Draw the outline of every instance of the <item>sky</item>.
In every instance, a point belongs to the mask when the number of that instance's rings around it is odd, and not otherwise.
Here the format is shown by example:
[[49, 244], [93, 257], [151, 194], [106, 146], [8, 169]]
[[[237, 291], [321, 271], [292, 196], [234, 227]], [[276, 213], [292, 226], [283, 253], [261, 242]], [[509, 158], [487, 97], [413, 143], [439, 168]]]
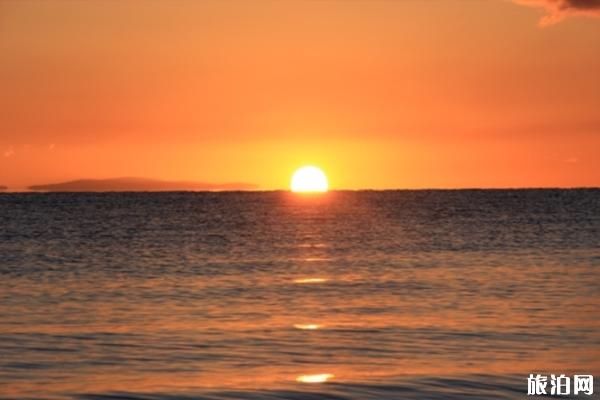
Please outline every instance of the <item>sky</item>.
[[0, 0], [0, 184], [14, 188], [83, 178], [144, 177], [156, 179], [255, 183], [262, 189], [287, 189], [294, 169], [306, 164], [317, 165], [327, 173], [332, 189], [509, 187], [565, 187], [600, 186], [600, 0], [543, 0], [421, 1], [417, 0], [273, 1], [262, 0], [178, 1], [54, 1]]

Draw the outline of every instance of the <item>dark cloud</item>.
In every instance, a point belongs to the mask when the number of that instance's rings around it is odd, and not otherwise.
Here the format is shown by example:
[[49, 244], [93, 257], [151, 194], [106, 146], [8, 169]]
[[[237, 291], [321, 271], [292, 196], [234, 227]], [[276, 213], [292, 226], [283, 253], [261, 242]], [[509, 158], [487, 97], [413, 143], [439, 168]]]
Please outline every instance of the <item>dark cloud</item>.
[[546, 26], [554, 24], [570, 16], [577, 15], [596, 17], [600, 17], [600, 0], [513, 0], [518, 4], [545, 9], [547, 13], [538, 23], [542, 26]]
[[562, 1], [566, 7], [568, 7], [580, 9], [589, 9], [600, 8], [600, 0], [572, 0], [568, 1]]

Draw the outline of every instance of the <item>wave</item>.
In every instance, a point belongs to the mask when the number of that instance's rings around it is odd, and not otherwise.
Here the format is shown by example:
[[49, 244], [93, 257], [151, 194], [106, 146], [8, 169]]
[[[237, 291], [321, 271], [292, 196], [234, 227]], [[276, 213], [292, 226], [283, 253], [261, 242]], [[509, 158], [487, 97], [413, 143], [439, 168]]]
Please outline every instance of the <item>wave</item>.
[[368, 400], [427, 399], [431, 400], [440, 399], [448, 400], [469, 399], [520, 399], [527, 395], [527, 382], [525, 376], [468, 375], [470, 376], [437, 378], [427, 377], [421, 377], [382, 382], [344, 383], [329, 383], [316, 385], [312, 388], [292, 388], [281, 390], [247, 390], [225, 391], [207, 391], [195, 393], [176, 394], [152, 393], [113, 393], [81, 394], [71, 397], [76, 400], [234, 400], [272, 400], [276, 399], [297, 400]]

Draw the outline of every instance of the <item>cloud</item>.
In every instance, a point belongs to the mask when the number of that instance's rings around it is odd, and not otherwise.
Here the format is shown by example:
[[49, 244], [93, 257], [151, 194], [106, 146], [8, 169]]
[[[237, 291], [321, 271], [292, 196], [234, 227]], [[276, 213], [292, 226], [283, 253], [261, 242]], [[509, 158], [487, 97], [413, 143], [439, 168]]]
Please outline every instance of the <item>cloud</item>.
[[547, 14], [540, 19], [539, 24], [541, 26], [547, 26], [555, 24], [570, 16], [581, 16], [600, 17], [600, 0], [513, 0], [515, 3], [532, 7], [543, 8]]
[[15, 152], [13, 146], [9, 146], [4, 152], [4, 157], [11, 157]]

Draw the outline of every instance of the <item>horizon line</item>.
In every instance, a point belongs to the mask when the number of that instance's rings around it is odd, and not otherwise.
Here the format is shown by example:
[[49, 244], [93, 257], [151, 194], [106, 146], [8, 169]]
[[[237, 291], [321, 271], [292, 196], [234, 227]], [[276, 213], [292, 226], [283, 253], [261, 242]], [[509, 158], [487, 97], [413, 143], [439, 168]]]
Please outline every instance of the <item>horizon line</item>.
[[[375, 192], [398, 191], [456, 191], [513, 190], [599, 190], [600, 186], [525, 186], [521, 187], [515, 186], [508, 186], [504, 187], [448, 187], [398, 188], [359, 188], [355, 189], [343, 188], [330, 189], [324, 193], [294, 193], [301, 196], [306, 195], [323, 195], [330, 192], [357, 192], [364, 191]], [[255, 193], [286, 192], [293, 193], [289, 188], [271, 189], [227, 189], [221, 190], [217, 189], [213, 190], [103, 190], [85, 191], [73, 190], [69, 191], [61, 190], [45, 190], [17, 189], [13, 190], [8, 187], [4, 189], [0, 189], [0, 194], [18, 193], [29, 194], [71, 193]]]

